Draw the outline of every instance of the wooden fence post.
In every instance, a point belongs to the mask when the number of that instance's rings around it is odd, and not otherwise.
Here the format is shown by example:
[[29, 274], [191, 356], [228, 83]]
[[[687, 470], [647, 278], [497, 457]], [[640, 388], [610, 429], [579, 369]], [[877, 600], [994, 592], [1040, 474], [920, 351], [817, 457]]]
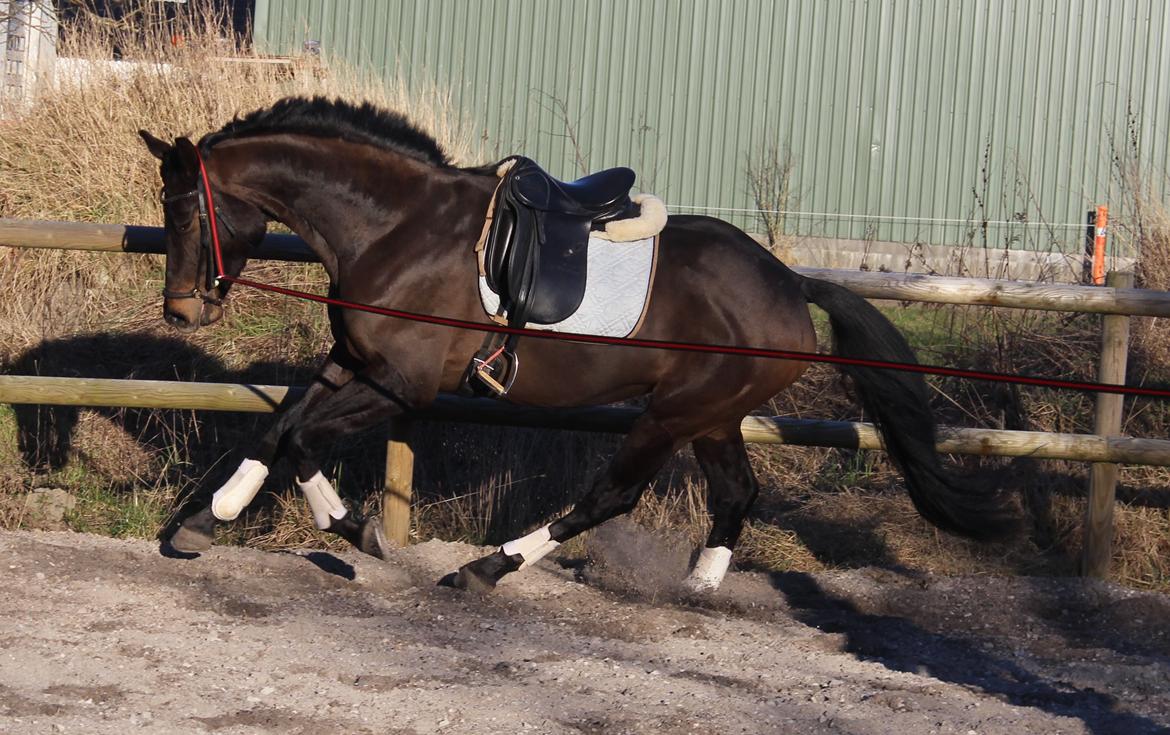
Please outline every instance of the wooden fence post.
[[[1103, 578], [1108, 576], [1111, 556], [1112, 524], [1118, 465], [1113, 463], [1092, 463], [1090, 470], [1089, 496], [1084, 531], [1082, 563], [1082, 573], [1087, 576]], [[1129, 339], [1129, 317], [1108, 314], [1103, 319], [1102, 348], [1098, 372], [1098, 382], [1122, 385], [1125, 381]], [[1100, 393], [1096, 398], [1094, 432], [1103, 436], [1118, 436], [1121, 430], [1123, 395]], [[1133, 273], [1110, 272], [1106, 278], [1106, 285], [1115, 288], [1130, 288], [1133, 284]]]
[[389, 542], [400, 547], [406, 546], [409, 538], [414, 456], [409, 440], [410, 428], [409, 420], [401, 419], [391, 421], [387, 444], [383, 493], [382, 517], [383, 529]]

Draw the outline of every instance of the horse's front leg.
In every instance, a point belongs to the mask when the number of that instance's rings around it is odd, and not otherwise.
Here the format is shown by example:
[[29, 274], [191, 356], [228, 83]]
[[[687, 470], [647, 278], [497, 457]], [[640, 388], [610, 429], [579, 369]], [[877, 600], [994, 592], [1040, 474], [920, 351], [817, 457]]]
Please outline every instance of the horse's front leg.
[[[310, 384], [304, 395], [281, 414], [253, 451], [249, 452], [232, 475], [213, 494], [211, 502], [183, 519], [168, 541], [170, 548], [184, 554], [205, 552], [213, 544], [216, 526], [220, 523], [234, 520], [255, 497], [272, 467], [282, 454], [286, 443], [286, 435], [307, 409], [336, 392], [351, 380], [354, 374], [353, 370], [343, 365], [349, 361], [334, 350]], [[306, 494], [312, 504], [322, 493]], [[314, 508], [315, 520], [318, 514]]]

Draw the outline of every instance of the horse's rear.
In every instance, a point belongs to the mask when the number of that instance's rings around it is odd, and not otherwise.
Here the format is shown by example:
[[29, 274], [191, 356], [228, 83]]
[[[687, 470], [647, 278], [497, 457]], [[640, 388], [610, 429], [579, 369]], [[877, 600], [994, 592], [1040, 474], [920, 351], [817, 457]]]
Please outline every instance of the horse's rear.
[[[642, 325], [633, 336], [646, 339], [714, 345], [734, 345], [808, 352], [815, 350], [816, 337], [799, 276], [739, 229], [713, 217], [672, 216], [661, 234], [655, 279]], [[519, 353], [522, 369], [508, 397], [516, 402], [545, 406], [596, 405], [647, 394], [659, 411], [678, 406], [670, 422], [680, 438], [743, 416], [794, 382], [808, 366], [802, 362], [748, 358], [708, 353], [572, 344], [546, 340], [522, 340]]]
[[[506, 574], [533, 563], [573, 536], [632, 509], [662, 464], [688, 442], [708, 482], [708, 506], [712, 516], [711, 532], [686, 583], [691, 590], [704, 591], [720, 586], [747, 515], [759, 492], [739, 425], [746, 414], [799, 379], [808, 363], [694, 352], [540, 344], [529, 346], [525, 381], [517, 381], [515, 399], [541, 404], [600, 403], [647, 392], [650, 400], [608, 468], [598, 476], [589, 492], [566, 516], [464, 567], [445, 581], [456, 586], [488, 590]], [[808, 304], [820, 305], [830, 316], [838, 355], [900, 362], [915, 362], [912, 350], [891, 323], [872, 305], [844, 288], [795, 274], [739, 229], [713, 218], [673, 217], [662, 235], [660, 267], [640, 338], [711, 345], [747, 346], [787, 351], [814, 352], [816, 340]], [[1011, 531], [1014, 516], [1004, 496], [966, 486], [944, 471], [935, 452], [935, 426], [920, 374], [848, 367], [865, 407], [876, 422], [892, 459], [903, 472], [913, 502], [926, 519], [947, 530], [975, 538], [993, 538]]]

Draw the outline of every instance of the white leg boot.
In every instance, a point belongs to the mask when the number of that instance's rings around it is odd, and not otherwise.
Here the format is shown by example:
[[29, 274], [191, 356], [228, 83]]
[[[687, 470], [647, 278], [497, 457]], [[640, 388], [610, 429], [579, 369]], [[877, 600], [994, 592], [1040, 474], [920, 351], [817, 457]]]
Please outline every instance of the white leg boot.
[[684, 581], [684, 586], [692, 592], [701, 593], [717, 590], [726, 575], [733, 552], [728, 547], [719, 547], [702, 549], [693, 569]]

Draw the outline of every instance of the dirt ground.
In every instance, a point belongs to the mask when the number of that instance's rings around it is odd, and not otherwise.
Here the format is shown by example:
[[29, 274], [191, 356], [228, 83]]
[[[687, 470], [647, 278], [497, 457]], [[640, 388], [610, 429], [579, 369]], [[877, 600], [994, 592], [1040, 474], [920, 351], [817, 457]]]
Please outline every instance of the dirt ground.
[[550, 560], [505, 580], [491, 597], [434, 587], [434, 581], [484, 550], [466, 545], [431, 541], [399, 551], [388, 561], [324, 552], [272, 553], [220, 546], [194, 560], [165, 559], [154, 544], [62, 532], [1, 532], [0, 733], [634, 733], [1034, 733], [1170, 733], [1170, 598], [1107, 585], [1036, 578], [939, 578], [879, 569], [829, 574], [732, 573], [719, 594], [704, 600], [681, 599], [662, 579], [681, 573], [687, 558], [620, 525], [596, 537], [598, 564], [566, 567]]

